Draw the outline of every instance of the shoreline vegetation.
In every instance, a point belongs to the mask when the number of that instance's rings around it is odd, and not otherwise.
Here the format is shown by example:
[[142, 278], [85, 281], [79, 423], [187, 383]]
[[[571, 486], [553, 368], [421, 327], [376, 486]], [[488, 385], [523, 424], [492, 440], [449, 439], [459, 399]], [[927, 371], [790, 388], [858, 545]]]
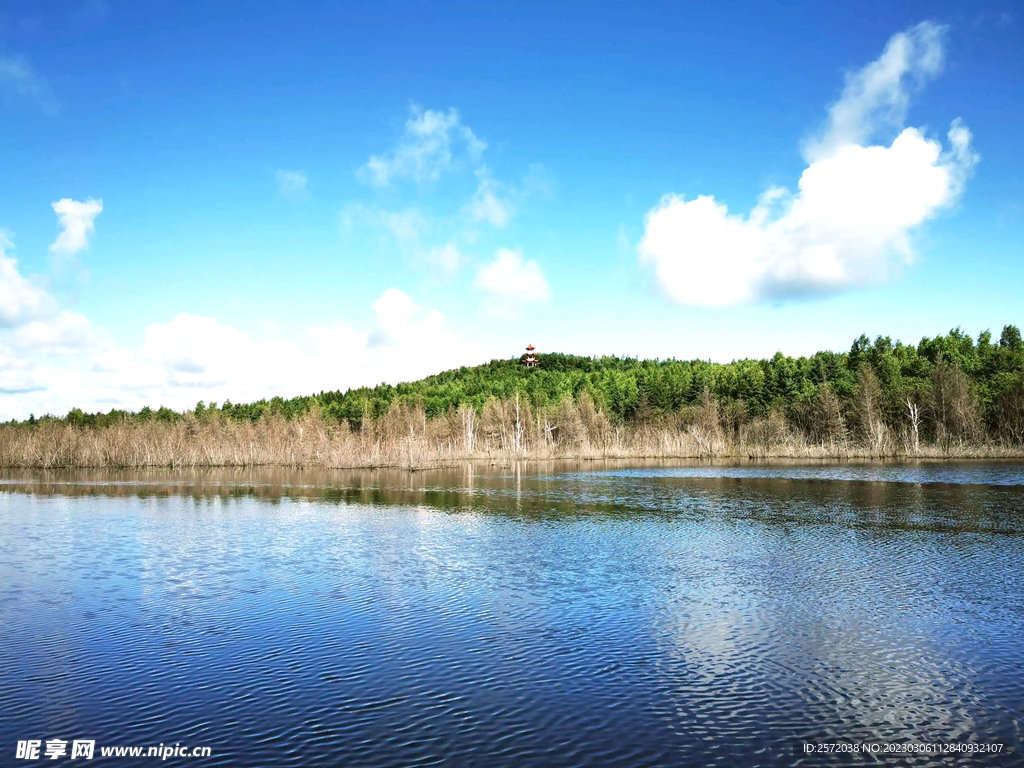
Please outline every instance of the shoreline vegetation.
[[986, 330], [975, 340], [958, 329], [913, 345], [860, 336], [847, 353], [823, 352], [795, 359], [779, 353], [769, 360], [741, 360], [727, 363], [540, 354], [535, 368], [513, 359], [449, 371], [415, 382], [244, 404], [199, 404], [183, 414], [166, 408], [87, 414], [76, 408], [63, 417], [48, 416], [0, 424], [0, 468], [184, 468], [282, 466], [286, 467], [427, 469], [467, 461], [627, 459], [784, 459], [1024, 458], [1024, 347], [1018, 327], [1009, 325], [996, 343]]

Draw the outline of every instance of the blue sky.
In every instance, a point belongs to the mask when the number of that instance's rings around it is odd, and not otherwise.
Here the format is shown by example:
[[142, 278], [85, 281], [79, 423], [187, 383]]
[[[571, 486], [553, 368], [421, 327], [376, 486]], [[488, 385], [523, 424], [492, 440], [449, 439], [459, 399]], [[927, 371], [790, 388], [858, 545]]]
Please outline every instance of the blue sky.
[[0, 388], [0, 418], [66, 410], [238, 400], [414, 378], [446, 367], [512, 356], [530, 341], [543, 351], [716, 359], [845, 348], [862, 332], [914, 340], [959, 326], [972, 333], [1022, 321], [1024, 220], [1024, 17], [1016, 4], [860, 3], [794, 8], [787, 4], [425, 4], [147, 3], [94, 0], [64, 3], [7, 2], [0, 10]]

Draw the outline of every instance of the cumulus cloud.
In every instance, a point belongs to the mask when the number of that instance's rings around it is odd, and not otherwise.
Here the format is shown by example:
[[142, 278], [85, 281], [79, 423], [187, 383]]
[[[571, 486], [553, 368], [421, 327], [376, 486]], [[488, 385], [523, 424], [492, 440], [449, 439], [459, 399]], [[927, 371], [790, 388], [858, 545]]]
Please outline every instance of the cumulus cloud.
[[[416, 379], [439, 370], [438, 349], [444, 349], [444, 365], [459, 366], [481, 361], [481, 350], [461, 340], [438, 310], [418, 305], [411, 296], [396, 288], [386, 290], [372, 303], [373, 320], [362, 330], [337, 322], [286, 335], [269, 327], [255, 334], [211, 318], [187, 313], [146, 327], [142, 346], [133, 349], [117, 344], [83, 314], [61, 309], [57, 301], [40, 285], [20, 274], [9, 235], [0, 231], [0, 419], [28, 417], [29, 413], [66, 413], [72, 406], [92, 410], [167, 405], [181, 410], [200, 401], [250, 401], [277, 395], [288, 397], [313, 392]], [[62, 201], [55, 205], [70, 240], [66, 250], [75, 252], [85, 239], [100, 202], [90, 211], [89, 202]], [[452, 242], [436, 253], [436, 260], [447, 268], [463, 259]]]
[[535, 260], [525, 261], [520, 252], [503, 248], [497, 250], [495, 260], [479, 269], [476, 286], [496, 302], [494, 306], [500, 312], [511, 312], [518, 305], [529, 303], [544, 303], [550, 298], [550, 287], [542, 270]]
[[[165, 405], [179, 409], [193, 406], [199, 399], [247, 401], [278, 395], [289, 397], [319, 391], [416, 379], [438, 370], [438, 349], [444, 349], [444, 364], [456, 366], [480, 362], [481, 351], [463, 341], [446, 323], [440, 311], [418, 305], [411, 296], [396, 288], [385, 289], [372, 305], [373, 321], [362, 330], [337, 322], [286, 335], [271, 328], [252, 333], [212, 318], [187, 313], [146, 327], [142, 346], [133, 349], [118, 344], [84, 315], [63, 309], [43, 287], [20, 274], [9, 235], [0, 231], [0, 419], [28, 417], [29, 413], [66, 413], [72, 406], [92, 410]], [[72, 253], [82, 248], [102, 203], [63, 200], [54, 205], [64, 228], [61, 250]], [[451, 243], [437, 259], [455, 262], [462, 258]]]
[[[805, 146], [806, 167], [794, 193], [782, 188], [767, 189], [749, 215], [730, 214], [725, 204], [706, 194], [691, 200], [668, 194], [646, 216], [644, 236], [638, 247], [640, 263], [652, 267], [662, 290], [672, 302], [695, 305], [724, 305], [812, 293], [822, 293], [883, 280], [897, 267], [913, 260], [911, 236], [916, 228], [956, 201], [979, 158], [971, 147], [971, 131], [957, 118], [947, 133], [948, 149], [918, 128], [902, 128], [910, 93], [940, 71], [943, 59], [942, 28], [927, 22], [892, 37], [880, 58], [849, 76], [840, 100], [830, 107], [826, 128]], [[881, 130], [899, 131], [889, 145], [868, 143]]]
[[58, 223], [62, 230], [55, 241], [49, 247], [49, 251], [68, 257], [73, 257], [80, 251], [88, 247], [88, 235], [95, 230], [94, 220], [103, 210], [103, 201], [90, 198], [82, 203], [67, 197], [53, 203], [52, 207], [58, 218]]
[[410, 178], [418, 182], [435, 181], [462, 160], [474, 164], [478, 163], [487, 145], [475, 135], [471, 129], [463, 123], [457, 110], [452, 108], [445, 112], [413, 107], [411, 116], [406, 122], [403, 136], [392, 151], [383, 155], [373, 155], [362, 169], [362, 176], [372, 184], [379, 187], [387, 186], [395, 179]]
[[436, 310], [427, 310], [417, 305], [409, 295], [396, 288], [388, 288], [372, 305], [378, 321], [368, 337], [367, 346], [372, 349], [394, 346], [416, 340], [432, 342], [440, 329], [443, 316]]
[[38, 75], [25, 58], [20, 56], [6, 57], [0, 56], [0, 90], [8, 94], [28, 98], [35, 101], [44, 111], [51, 114], [57, 112], [57, 104], [45, 79]]
[[227, 371], [236, 368], [240, 358], [244, 360], [252, 356], [252, 345], [248, 336], [231, 327], [220, 324], [215, 318], [198, 316], [190, 314], [180, 314], [167, 323], [153, 324], [146, 328], [144, 351], [149, 358], [155, 360], [168, 372], [172, 383], [184, 385], [213, 385], [225, 383]]
[[[0, 418], [27, 415], [28, 410], [43, 411], [22, 407], [27, 402], [41, 402], [60, 389], [69, 396], [82, 396], [80, 381], [74, 373], [91, 355], [99, 354], [110, 345], [106, 335], [94, 327], [85, 316], [74, 312], [60, 310], [58, 303], [41, 285], [21, 275], [15, 259], [6, 252], [12, 247], [8, 236], [0, 231]], [[57, 402], [66, 402], [62, 395], [56, 397]]]
[[181, 407], [192, 405], [202, 396], [205, 400], [252, 400], [275, 395], [292, 396], [311, 392], [414, 379], [437, 371], [436, 349], [445, 347], [446, 363], [461, 364], [476, 359], [473, 351], [446, 325], [442, 313], [420, 306], [409, 295], [396, 288], [388, 288], [373, 303], [374, 323], [362, 331], [340, 323], [310, 327], [305, 334], [286, 338], [259, 338], [212, 318], [185, 314], [147, 328], [145, 345], [140, 356], [121, 361], [121, 369], [130, 370], [138, 391], [144, 392], [150, 403], [158, 401]]
[[46, 290], [34, 282], [22, 276], [18, 268], [16, 259], [7, 252], [14, 247], [6, 232], [0, 231], [0, 328], [9, 328], [18, 326], [30, 321], [44, 318], [56, 312], [56, 303]]
[[79, 313], [68, 311], [58, 311], [41, 319], [30, 321], [14, 329], [7, 339], [9, 346], [21, 354], [28, 356], [73, 355], [96, 352], [105, 349], [108, 336], [93, 326], [87, 317]]
[[115, 345], [101, 329], [95, 329], [83, 315], [64, 311], [0, 334], [0, 419], [46, 413], [64, 413], [73, 406], [90, 410], [165, 405], [179, 409], [191, 407], [199, 400], [244, 402], [279, 395], [287, 397], [321, 391], [416, 379], [438, 371], [437, 349], [444, 348], [444, 365], [470, 364], [481, 361], [481, 352], [460, 339], [437, 310], [423, 307], [399, 289], [389, 288], [372, 305], [374, 321], [362, 331], [338, 322], [286, 336], [249, 333], [212, 317], [184, 314], [146, 328], [144, 344], [135, 350]]
[[307, 188], [308, 181], [308, 177], [306, 173], [302, 171], [293, 171], [280, 169], [275, 172], [279, 192], [284, 196], [293, 200], [300, 201], [307, 200], [309, 196]]

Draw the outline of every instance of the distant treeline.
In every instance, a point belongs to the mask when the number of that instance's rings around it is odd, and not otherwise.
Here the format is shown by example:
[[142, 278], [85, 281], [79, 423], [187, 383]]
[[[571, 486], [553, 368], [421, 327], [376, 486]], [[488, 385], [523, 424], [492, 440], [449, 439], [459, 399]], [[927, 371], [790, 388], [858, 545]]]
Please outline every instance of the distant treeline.
[[234, 421], [255, 423], [273, 417], [291, 420], [314, 413], [326, 423], [346, 424], [351, 430], [363, 430], [396, 410], [415, 409], [431, 421], [471, 409], [482, 415], [488, 402], [509, 402], [517, 396], [536, 415], [568, 402], [594, 408], [614, 426], [661, 426], [713, 405], [723, 438], [728, 441], [746, 424], [773, 421], [815, 443], [849, 439], [878, 445], [897, 436], [905, 444], [993, 441], [1016, 445], [1024, 443], [1024, 346], [1019, 328], [1008, 324], [995, 341], [987, 330], [975, 339], [958, 329], [911, 345], [880, 336], [873, 341], [862, 334], [846, 352], [821, 351], [809, 357], [792, 358], [779, 353], [767, 360], [740, 359], [731, 363], [539, 354], [536, 368], [526, 368], [519, 359], [494, 360], [484, 365], [454, 369], [410, 383], [327, 392], [288, 399], [276, 398], [245, 404], [199, 402], [193, 411], [181, 413], [165, 408], [90, 414], [76, 408], [63, 417], [32, 418], [26, 423], [57, 422], [78, 427], [101, 427], [128, 422], [173, 422], [218, 416]]

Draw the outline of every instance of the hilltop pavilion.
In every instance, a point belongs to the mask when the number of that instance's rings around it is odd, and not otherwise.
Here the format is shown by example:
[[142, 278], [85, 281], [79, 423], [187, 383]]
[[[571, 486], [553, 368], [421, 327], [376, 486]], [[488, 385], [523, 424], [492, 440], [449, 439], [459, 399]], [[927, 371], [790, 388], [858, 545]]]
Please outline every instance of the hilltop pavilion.
[[537, 364], [537, 358], [535, 353], [535, 349], [532, 344], [531, 344], [526, 347], [526, 353], [523, 358], [524, 365], [529, 368], [534, 368]]

